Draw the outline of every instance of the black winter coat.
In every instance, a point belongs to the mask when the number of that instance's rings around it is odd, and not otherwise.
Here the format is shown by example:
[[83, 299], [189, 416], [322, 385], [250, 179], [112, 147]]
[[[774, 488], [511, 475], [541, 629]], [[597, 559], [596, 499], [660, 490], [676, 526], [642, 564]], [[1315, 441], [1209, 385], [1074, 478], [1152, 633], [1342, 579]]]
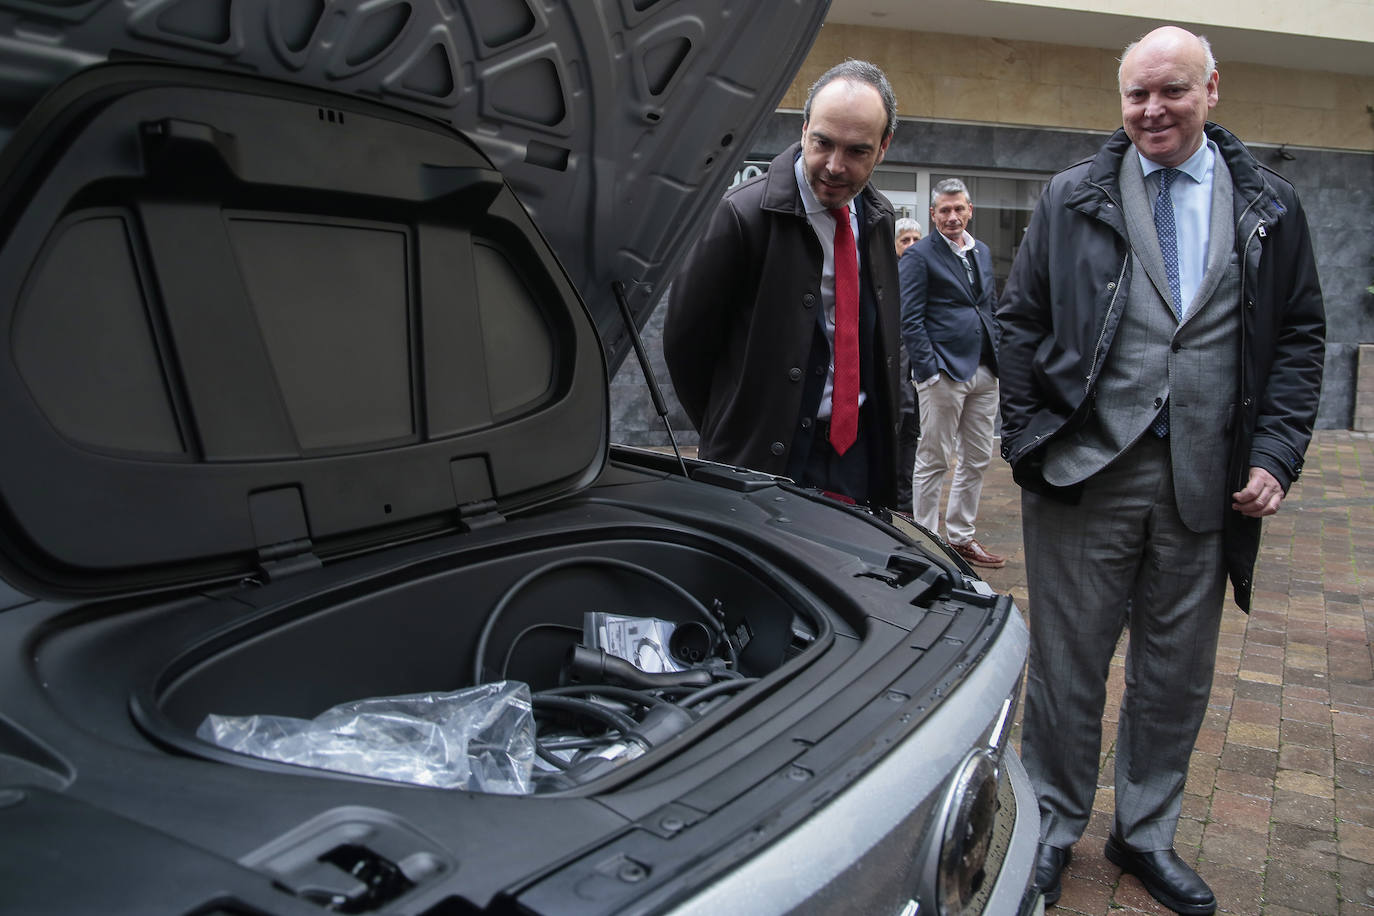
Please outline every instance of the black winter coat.
[[[820, 401], [830, 351], [822, 328], [822, 249], [804, 209], [792, 167], [800, 146], [796, 143], [773, 160], [767, 172], [727, 192], [672, 284], [664, 332], [664, 353], [677, 397], [700, 435], [700, 457], [780, 475], [796, 474], [807, 458], [801, 451], [811, 442], [811, 426]], [[861, 354], [861, 384], [869, 399], [866, 416], [877, 425], [875, 467], [870, 482], [870, 503], [895, 506], [901, 395], [903, 363], [892, 204], [869, 185], [860, 195], [861, 294], [877, 308], [870, 349]]]
[[[1072, 502], [1079, 488], [1054, 488], [1041, 475], [1045, 444], [1080, 427], [1091, 412], [1095, 385], [1118, 325], [1134, 267], [1121, 208], [1117, 177], [1122, 157], [1134, 149], [1124, 131], [1119, 129], [1096, 155], [1056, 175], [1038, 202], [998, 307], [1003, 457], [1011, 463], [1016, 482], [1027, 489]], [[1287, 491], [1300, 472], [1317, 412], [1324, 360], [1324, 309], [1305, 215], [1291, 183], [1259, 164], [1235, 136], [1209, 121], [1205, 132], [1216, 144], [1233, 180], [1236, 247], [1242, 263], [1239, 411], [1231, 425], [1228, 479], [1234, 490], [1243, 489], [1251, 466], [1268, 470]], [[1225, 555], [1237, 605], [1248, 611], [1261, 521], [1230, 510], [1224, 528]]]

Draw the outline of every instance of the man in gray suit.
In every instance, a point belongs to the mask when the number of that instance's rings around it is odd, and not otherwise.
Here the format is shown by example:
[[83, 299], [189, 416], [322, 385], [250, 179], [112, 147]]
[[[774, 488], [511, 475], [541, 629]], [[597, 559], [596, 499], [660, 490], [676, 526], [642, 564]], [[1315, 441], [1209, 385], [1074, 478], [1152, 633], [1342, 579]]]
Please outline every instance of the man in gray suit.
[[1003, 451], [1021, 488], [1031, 624], [1031, 642], [1022, 756], [1037, 792], [1043, 822], [1035, 879], [1050, 904], [1059, 897], [1061, 873], [1089, 819], [1096, 780], [1106, 676], [1122, 627], [1129, 622], [1130, 639], [1116, 744], [1114, 825], [1104, 853], [1166, 906], [1179, 913], [1212, 914], [1217, 901], [1205, 881], [1172, 849], [1188, 763], [1208, 703], [1228, 574], [1236, 603], [1248, 611], [1262, 517], [1275, 513], [1300, 470], [1317, 410], [1323, 359], [1324, 314], [1305, 214], [1290, 183], [1257, 162], [1238, 139], [1205, 118], [1218, 99], [1219, 76], [1208, 42], [1177, 27], [1163, 27], [1126, 48], [1119, 72], [1124, 126], [1093, 156], [1054, 177], [1037, 205], [998, 308]]
[[985, 472], [991, 459], [998, 400], [997, 366], [994, 324], [995, 284], [989, 248], [968, 232], [974, 209], [966, 185], [958, 179], [945, 179], [931, 190], [930, 235], [909, 248], [899, 259], [902, 335], [916, 383], [920, 409], [921, 434], [916, 451], [912, 486], [914, 519], [932, 532], [939, 532], [941, 491], [949, 467], [955, 468], [944, 517], [949, 544], [970, 564], [990, 568], [1003, 567], [1006, 558], [991, 552], [975, 539], [975, 523]]

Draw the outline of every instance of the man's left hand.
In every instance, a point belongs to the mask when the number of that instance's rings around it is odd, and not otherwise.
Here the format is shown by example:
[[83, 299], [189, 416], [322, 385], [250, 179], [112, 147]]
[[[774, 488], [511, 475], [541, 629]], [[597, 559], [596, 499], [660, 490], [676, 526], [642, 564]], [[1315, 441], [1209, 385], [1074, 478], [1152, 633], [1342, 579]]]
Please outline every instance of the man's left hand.
[[1244, 489], [1233, 494], [1232, 508], [1249, 517], [1263, 517], [1276, 513], [1284, 497], [1283, 489], [1272, 474], [1260, 467], [1250, 467], [1247, 485]]

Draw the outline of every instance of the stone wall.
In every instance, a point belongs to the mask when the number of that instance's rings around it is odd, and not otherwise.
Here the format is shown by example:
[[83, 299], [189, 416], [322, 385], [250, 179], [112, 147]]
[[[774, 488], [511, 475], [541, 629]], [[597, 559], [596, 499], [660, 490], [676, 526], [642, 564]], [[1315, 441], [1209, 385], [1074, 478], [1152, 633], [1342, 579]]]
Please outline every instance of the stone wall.
[[[779, 107], [801, 109], [808, 87], [829, 67], [849, 57], [872, 61], [883, 68], [893, 84], [901, 117], [961, 120], [1053, 128], [1112, 130], [1121, 123], [1116, 77], [1118, 49], [1108, 50], [1047, 43], [826, 23]], [[1220, 102], [1214, 117], [1251, 143], [1374, 151], [1374, 122], [1367, 107], [1374, 99], [1374, 77], [1227, 61], [1224, 40], [1217, 45]]]

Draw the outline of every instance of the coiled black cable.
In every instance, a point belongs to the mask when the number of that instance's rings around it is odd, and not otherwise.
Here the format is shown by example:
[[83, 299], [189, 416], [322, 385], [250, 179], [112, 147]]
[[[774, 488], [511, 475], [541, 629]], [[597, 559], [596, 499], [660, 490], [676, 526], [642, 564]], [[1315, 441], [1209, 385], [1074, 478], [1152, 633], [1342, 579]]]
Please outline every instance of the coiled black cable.
[[513, 598], [532, 582], [553, 571], [574, 566], [605, 566], [636, 573], [662, 585], [687, 602], [724, 643], [732, 666], [739, 667], [736, 652], [725, 633], [723, 625], [704, 604], [676, 583], [655, 571], [634, 563], [610, 557], [571, 557], [550, 562], [534, 569], [522, 576], [504, 592], [485, 620], [475, 646], [473, 660], [473, 684], [484, 683], [483, 665], [489, 641], [498, 621]]
[[572, 766], [570, 762], [561, 759], [536, 741], [535, 748], [535, 752], [540, 759], [559, 770], [565, 770]]
[[740, 678], [720, 681], [707, 687], [701, 688], [679, 700], [678, 705], [689, 707], [706, 701], [719, 695], [736, 691], [757, 682], [759, 678]]
[[504, 656], [499, 676], [501, 680], [505, 680], [516, 647], [529, 633], [541, 630], [557, 630], [575, 633], [581, 638], [582, 628], [570, 625], [558, 623], [536, 623], [524, 629], [512, 639]]
[[565, 696], [550, 696], [542, 693], [533, 695], [532, 706], [536, 709], [554, 710], [573, 713], [597, 720], [606, 725], [627, 735], [635, 731], [638, 725], [633, 719], [626, 715], [591, 701]]
[[538, 691], [538, 696], [574, 696], [584, 694], [594, 694], [622, 700], [645, 707], [667, 703], [666, 699], [642, 690], [605, 684], [576, 684]]

